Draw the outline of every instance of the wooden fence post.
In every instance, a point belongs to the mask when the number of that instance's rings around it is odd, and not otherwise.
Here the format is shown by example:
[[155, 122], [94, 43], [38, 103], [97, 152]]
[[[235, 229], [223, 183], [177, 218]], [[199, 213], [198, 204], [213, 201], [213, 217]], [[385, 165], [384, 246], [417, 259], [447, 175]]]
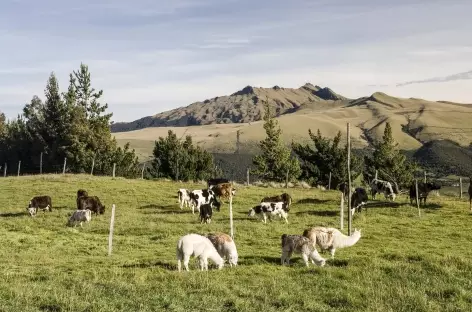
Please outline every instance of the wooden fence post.
[[424, 173], [424, 183], [427, 183], [427, 174], [425, 170]]
[[4, 172], [4, 177], [6, 177], [7, 171], [7, 163], [5, 163]]
[[289, 176], [289, 170], [287, 170], [286, 173], [286, 179], [285, 188], [288, 188]]
[[114, 227], [115, 211], [115, 204], [112, 205], [112, 210], [110, 224], [109, 236], [108, 245], [108, 256], [111, 256], [112, 252], [112, 248], [113, 232]]
[[145, 163], [143, 164], [142, 173], [142, 179], [144, 179], [144, 173], [145, 167]]
[[66, 163], [67, 159], [65, 156], [64, 161], [63, 170], [63, 174], [65, 174], [66, 168]]
[[329, 177], [328, 190], [332, 189], [331, 188], [331, 182], [332, 174], [330, 170]]
[[20, 174], [21, 160], [20, 160], [18, 164], [18, 169], [17, 176], [21, 175]]
[[416, 190], [416, 200], [418, 212], [419, 217], [421, 217], [420, 208], [419, 198], [418, 185], [418, 181], [416, 178], [415, 182]]
[[91, 175], [93, 175], [94, 166], [95, 162], [95, 155], [94, 155], [92, 163], [91, 171]]
[[350, 162], [351, 153], [350, 132], [350, 123], [347, 123], [347, 146], [348, 150], [347, 161], [348, 184], [348, 199], [347, 197], [348, 203], [348, 233], [349, 237], [351, 235], [352, 225], [351, 201], [351, 192], [352, 192], [351, 187], [351, 183]]
[[233, 222], [233, 218], [232, 203], [233, 197], [231, 193], [229, 200], [229, 207], [230, 225], [230, 235], [233, 240], [234, 240], [234, 235]]
[[115, 164], [114, 162], [113, 167], [113, 178], [115, 178], [116, 162]]
[[43, 160], [43, 152], [41, 152], [40, 155], [40, 175], [42, 175]]
[[250, 170], [248, 166], [247, 171], [247, 186], [251, 185], [250, 184]]
[[340, 230], [343, 230], [344, 226], [344, 194], [345, 193], [341, 192], [341, 196], [340, 211]]
[[375, 180], [379, 179], [378, 178], [378, 170], [376, 170], [375, 173]]
[[459, 183], [460, 181], [460, 199], [464, 198], [463, 197], [463, 188], [462, 179], [461, 177]]

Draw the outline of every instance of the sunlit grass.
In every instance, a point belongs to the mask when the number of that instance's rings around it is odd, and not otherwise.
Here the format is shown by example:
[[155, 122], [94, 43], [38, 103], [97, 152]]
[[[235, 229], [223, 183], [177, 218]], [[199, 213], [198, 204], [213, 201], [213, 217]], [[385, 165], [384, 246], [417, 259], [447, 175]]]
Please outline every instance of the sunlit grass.
[[[381, 203], [354, 217], [353, 227], [362, 228], [362, 238], [354, 247], [338, 250], [334, 260], [328, 260], [326, 267], [305, 268], [299, 256], [293, 256], [291, 268], [280, 266], [280, 236], [284, 233], [301, 234], [305, 228], [319, 225], [339, 227], [339, 193], [307, 189], [288, 189], [295, 203], [289, 214], [289, 224], [276, 220], [266, 225], [247, 217], [248, 210], [264, 196], [282, 193], [285, 189], [239, 187], [234, 202], [235, 239], [240, 258], [238, 267], [199, 273], [195, 261], [191, 260], [191, 272], [179, 274], [176, 270], [175, 247], [179, 237], [188, 233], [229, 232], [228, 204], [224, 204], [221, 212], [215, 212], [211, 225], [202, 225], [189, 209], [181, 211], [177, 203], [176, 193], [179, 187], [200, 188], [204, 185], [66, 175], [49, 175], [41, 177], [0, 178], [0, 234], [2, 238], [0, 253], [0, 311], [469, 311], [472, 304], [472, 235], [469, 221], [471, 217], [466, 200], [442, 196], [429, 198], [430, 203], [419, 219], [416, 208], [409, 205], [405, 196], [399, 199], [400, 205], [388, 208]], [[66, 227], [68, 215], [74, 210], [76, 192], [80, 187], [88, 190], [89, 194], [97, 195], [106, 206], [105, 216], [93, 216], [91, 223], [75, 228]], [[27, 215], [26, 207], [31, 196], [45, 194], [52, 196], [53, 213], [39, 213], [35, 219]], [[109, 219], [113, 202], [116, 206], [113, 256], [107, 257]]]

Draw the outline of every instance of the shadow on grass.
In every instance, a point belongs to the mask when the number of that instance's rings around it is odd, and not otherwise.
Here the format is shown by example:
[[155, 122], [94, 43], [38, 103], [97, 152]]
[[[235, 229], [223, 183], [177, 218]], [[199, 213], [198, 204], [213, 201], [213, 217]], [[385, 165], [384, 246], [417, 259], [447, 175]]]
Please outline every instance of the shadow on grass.
[[26, 210], [25, 212], [6, 213], [4, 213], [0, 214], [0, 218], [8, 218], [21, 217], [26, 215], [30, 215], [29, 214]]
[[328, 256], [327, 260], [327, 264], [330, 266], [337, 267], [347, 267], [348, 265], [349, 264], [347, 260], [337, 259], [330, 259]]
[[[238, 266], [240, 265], [242, 266], [258, 264], [275, 264], [279, 265], [281, 264], [280, 260], [281, 261], [280, 257], [260, 256], [243, 256], [245, 257], [240, 257], [238, 261]], [[297, 260], [295, 259], [291, 260], [291, 262], [295, 262], [292, 260]]]
[[139, 209], [154, 209], [154, 211], [147, 211], [142, 213], [145, 214], [157, 214], [155, 213], [162, 214], [183, 214], [191, 212], [191, 210], [187, 208], [181, 209], [176, 205], [161, 205], [149, 204], [151, 205], [147, 205], [136, 208]]
[[297, 201], [297, 204], [322, 204], [332, 201], [330, 200], [322, 200], [314, 198], [306, 198]]
[[125, 264], [120, 267], [125, 268], [148, 268], [159, 267], [168, 270], [176, 270], [177, 268], [176, 264], [171, 264], [166, 262], [158, 261], [154, 261], [152, 262], [145, 262], [129, 264]]
[[382, 201], [376, 202], [378, 201], [374, 202], [368, 202], [363, 208], [363, 209], [378, 208], [398, 208], [409, 205], [409, 203], [392, 202]]
[[[424, 204], [420, 205], [420, 208], [423, 209], [433, 209], [433, 210], [441, 208], [442, 206], [436, 203], [429, 203], [425, 205]], [[417, 208], [417, 207], [416, 203], [413, 203], [413, 205], [409, 205], [415, 208]]]
[[336, 216], [340, 213], [338, 211], [326, 210], [323, 210], [319, 211], [306, 211], [296, 212], [295, 215], [305, 215], [322, 216], [329, 216], [331, 217]]

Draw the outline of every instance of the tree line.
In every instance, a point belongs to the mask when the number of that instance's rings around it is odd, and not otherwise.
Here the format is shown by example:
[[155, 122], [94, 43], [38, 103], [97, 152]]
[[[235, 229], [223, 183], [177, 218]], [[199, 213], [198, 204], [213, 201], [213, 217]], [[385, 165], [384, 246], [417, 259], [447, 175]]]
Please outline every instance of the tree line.
[[[123, 148], [119, 147], [110, 130], [112, 113], [107, 113], [108, 104], [102, 104], [103, 89], [98, 91], [92, 87], [90, 72], [85, 64], [81, 64], [79, 69], [69, 74], [69, 85], [66, 92], [60, 92], [59, 83], [54, 73], [49, 76], [44, 93], [44, 100], [35, 95], [30, 102], [24, 106], [23, 111], [16, 119], [8, 121], [0, 111], [0, 165], [6, 164], [13, 169], [21, 159], [23, 172], [35, 171], [40, 161], [39, 155], [43, 153], [43, 172], [51, 172], [66, 159], [68, 172], [79, 173], [89, 172], [93, 161], [95, 174], [110, 174], [113, 164], [116, 164], [117, 176], [134, 177], [140, 175], [140, 168], [137, 156], [127, 143]], [[309, 130], [310, 144], [303, 144], [292, 142], [289, 148], [281, 139], [282, 132], [276, 118], [272, 117], [271, 109], [266, 100], [264, 118], [265, 139], [259, 142], [261, 153], [253, 158], [251, 174], [255, 175], [264, 181], [285, 181], [287, 177], [290, 181], [301, 179], [312, 184], [328, 185], [330, 177], [332, 188], [347, 180], [347, 145], [341, 145], [341, 131], [333, 138], [323, 137], [321, 132]], [[194, 180], [203, 180], [221, 175], [221, 171], [216, 167], [212, 154], [194, 144], [189, 134], [182, 140], [171, 129], [166, 137], [159, 137], [155, 142], [152, 161], [146, 172], [147, 178], [166, 178], [185, 181]], [[398, 149], [398, 144], [394, 141], [390, 125], [387, 121], [382, 140], [373, 144], [374, 154], [361, 157], [351, 154], [351, 178], [355, 181], [361, 174], [365, 182], [371, 181], [377, 170], [379, 179], [394, 181], [399, 185], [408, 185], [412, 181], [416, 164], [410, 162]]]
[[[270, 107], [266, 102], [264, 118], [265, 139], [259, 142], [261, 153], [253, 157], [251, 174], [265, 181], [273, 181], [284, 182], [288, 176], [289, 181], [302, 179], [313, 185], [318, 184], [327, 186], [331, 176], [331, 184], [333, 188], [348, 180], [347, 165], [347, 144], [341, 145], [341, 131], [333, 139], [324, 137], [318, 129], [315, 135], [310, 128], [308, 135], [313, 143], [303, 144], [293, 142], [288, 148], [281, 138], [282, 131], [276, 118], [271, 117]], [[167, 138], [160, 138], [155, 142], [154, 155], [151, 171], [154, 176], [185, 180], [200, 180], [218, 176], [221, 172], [215, 166], [212, 155], [208, 152], [194, 146], [190, 136], [186, 137], [185, 141], [179, 140], [174, 132], [169, 131]], [[395, 182], [400, 186], [408, 186], [412, 181], [417, 164], [410, 162], [407, 158], [398, 148], [398, 144], [394, 141], [390, 124], [387, 121], [382, 140], [374, 143], [372, 154], [361, 156], [351, 153], [351, 178], [354, 180], [362, 176], [364, 182], [369, 182], [374, 178], [377, 170], [378, 178]]]
[[117, 167], [117, 175], [128, 177], [135, 176], [139, 171], [137, 158], [134, 151], [127, 144], [122, 148], [118, 146], [116, 140], [111, 136], [110, 125], [111, 113], [107, 113], [108, 105], [100, 102], [103, 94], [102, 90], [97, 90], [92, 87], [90, 72], [85, 64], [81, 64], [79, 69], [71, 73], [69, 77], [69, 85], [66, 92], [60, 92], [59, 83], [56, 75], [52, 72], [47, 82], [44, 92], [44, 101], [36, 95], [24, 107], [22, 112], [15, 120], [7, 121], [2, 113], [0, 119], [0, 166], [6, 165], [10, 168], [15, 168], [20, 160], [23, 172], [36, 172], [40, 165], [40, 154], [42, 153], [42, 164], [44, 172], [54, 172], [58, 165], [63, 163], [66, 158], [68, 172], [79, 173], [89, 172], [94, 162], [94, 173], [101, 174], [110, 174], [114, 163]]

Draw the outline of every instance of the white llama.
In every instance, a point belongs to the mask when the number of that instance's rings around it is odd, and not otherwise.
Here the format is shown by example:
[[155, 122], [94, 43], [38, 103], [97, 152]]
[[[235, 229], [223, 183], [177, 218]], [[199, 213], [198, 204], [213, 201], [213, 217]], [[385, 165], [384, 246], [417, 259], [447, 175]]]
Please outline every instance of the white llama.
[[206, 236], [212, 243], [215, 247], [220, 256], [227, 259], [230, 266], [237, 266], [238, 259], [238, 255], [235, 243], [230, 236], [224, 233], [211, 233], [206, 235]]
[[334, 258], [335, 250], [338, 249], [353, 246], [358, 242], [361, 237], [361, 230], [355, 229], [354, 233], [350, 236], [345, 235], [341, 232], [335, 228], [315, 227], [310, 229], [306, 229], [303, 233], [303, 235], [313, 241], [313, 245], [317, 245], [323, 250], [327, 250], [330, 252], [332, 260]]
[[281, 264], [284, 265], [285, 263], [290, 264], [290, 260], [292, 253], [296, 253], [301, 254], [304, 262], [307, 267], [309, 266], [309, 258], [313, 264], [317, 264], [319, 266], [325, 266], [326, 260], [320, 256], [313, 243], [309, 238], [299, 235], [291, 235], [283, 234], [281, 237], [281, 243], [282, 251], [281, 260]]
[[181, 270], [181, 261], [183, 261], [186, 271], [189, 271], [188, 265], [190, 258], [192, 255], [199, 258], [200, 266], [201, 270], [208, 270], [208, 259], [212, 260], [218, 267], [218, 269], [222, 269], [224, 265], [224, 261], [215, 248], [212, 243], [209, 239], [201, 235], [195, 234], [187, 234], [179, 239], [177, 246], [176, 252], [178, 268], [179, 273]]

